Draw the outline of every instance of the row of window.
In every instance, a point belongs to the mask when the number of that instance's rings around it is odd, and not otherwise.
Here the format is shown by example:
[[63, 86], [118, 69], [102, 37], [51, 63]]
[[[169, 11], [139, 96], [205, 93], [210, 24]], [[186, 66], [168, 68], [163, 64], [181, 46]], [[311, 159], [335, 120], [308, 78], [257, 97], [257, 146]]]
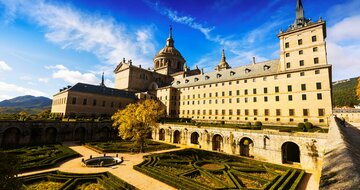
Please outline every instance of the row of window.
[[[89, 101], [87, 100], [89, 99], [85, 98], [83, 99], [82, 100], [82, 105], [87, 106], [85, 105], [90, 105], [94, 106], [101, 105], [103, 107], [109, 106], [109, 107], [113, 108], [115, 107], [115, 103], [113, 102], [106, 102], [105, 100], [101, 101], [98, 102], [96, 99], [91, 100], [93, 101]], [[72, 104], [74, 105], [77, 104], [77, 99], [76, 97], [72, 97], [71, 105]], [[116, 106], [119, 108], [121, 108], [123, 105], [120, 101]]]
[[[212, 99], [208, 100], [208, 104], [212, 104], [214, 102], [214, 104], [217, 104], [221, 102], [223, 104], [225, 104], [226, 100], [227, 99], [216, 99], [213, 101]], [[199, 99], [196, 104], [196, 101], [183, 101], [182, 105], [197, 105], [201, 105], [201, 101]], [[316, 94], [317, 100], [322, 100], [322, 93], [318, 93]], [[301, 94], [301, 100], [307, 100], [307, 94]], [[268, 102], [269, 101], [269, 97], [268, 96], [264, 96], [263, 98], [264, 102]], [[293, 101], [293, 95], [288, 95], [288, 101]], [[246, 103], [250, 102], [251, 98], [246, 98], [248, 97], [244, 98], [244, 102]], [[252, 102], [258, 102], [258, 97], [252, 97]], [[275, 96], [275, 101], [278, 102], [280, 101], [280, 96]], [[234, 103], [232, 98], [228, 98], [228, 103]], [[236, 103], [240, 103], [240, 98], [236, 98]], [[203, 99], [202, 104], [207, 104], [207, 101]], [[177, 103], [180, 105], [180, 102]], [[173, 104], [176, 105], [176, 103]]]
[[[319, 58], [317, 57], [316, 57], [313, 59], [313, 63], [316, 64], [320, 63], [319, 62]], [[299, 66], [304, 66], [305, 62], [304, 64], [304, 60], [300, 60], [299, 62]], [[286, 63], [286, 68], [290, 68], [291, 67], [291, 63], [289, 62]]]
[[[245, 115], [246, 116], [258, 116], [260, 115], [258, 109], [253, 109], [251, 114], [250, 111], [252, 110], [247, 109], [243, 109], [244, 113], [242, 115], [241, 110], [242, 109], [231, 110], [233, 109], [227, 110], [224, 109], [220, 110], [182, 110], [182, 114], [185, 115], [230, 115], [230, 116], [235, 114], [237, 116]], [[275, 116], [282, 116], [281, 109], [276, 109], [272, 111], [276, 114], [272, 114]], [[302, 115], [300, 116], [310, 116], [310, 114], [309, 109], [303, 109], [302, 111]], [[295, 116], [295, 109], [289, 109], [288, 111], [288, 115], [282, 115], [285, 116]], [[317, 116], [325, 116], [325, 109], [321, 108], [318, 111]], [[263, 112], [263, 116], [270, 116], [270, 109], [264, 109]]]
[[53, 105], [67, 104], [66, 103], [66, 97], [62, 98], [54, 99], [53, 101]]
[[[317, 40], [317, 36], [315, 35], [313, 36], [312, 37], [312, 42], [316, 42]], [[302, 39], [298, 39], [298, 45], [302, 45], [303, 44], [303, 40]], [[290, 43], [288, 42], [285, 43], [285, 48], [290, 48]]]
[[[224, 117], [210, 116], [207, 117], [203, 116], [184, 116], [185, 118], [202, 119], [219, 120], [223, 120], [227, 119], [228, 120], [240, 120], [240, 117], [227, 117], [227, 118], [223, 116]], [[324, 123], [324, 119], [318, 119], [319, 123]], [[283, 121], [285, 120], [281, 120], [281, 118], [276, 118], [276, 121], [279, 122]], [[294, 118], [289, 118], [288, 121], [290, 122], [294, 122]], [[251, 118], [245, 117], [244, 116], [244, 120], [247, 121]], [[270, 118], [265, 117], [264, 120], [265, 122], [270, 120], [268, 119]], [[253, 120], [256, 121], [259, 119], [257, 117], [253, 117]], [[305, 122], [309, 121], [306, 117], [305, 119], [304, 117], [303, 122]], [[261, 117], [260, 120], [262, 119]]]
[[[197, 87], [199, 90], [202, 86], [204, 88], [216, 86], [215, 87], [221, 86], [225, 86], [226, 82], [227, 83], [229, 84], [227, 85], [240, 84], [240, 80], [235, 81], [223, 82], [211, 84], [206, 85], [198, 86]], [[191, 86], [193, 87], [180, 88], [180, 90], [186, 91], [184, 90], [189, 90], [193, 89], [193, 91], [196, 87], [197, 86]], [[250, 80], [247, 79], [243, 80], [243, 83], [248, 83], [248, 81], [256, 82], [256, 79], [258, 78], [254, 78]], [[286, 76], [287, 78], [291, 78], [295, 73], [293, 73], [293, 75], [290, 73], [289, 72]], [[315, 75], [321, 74], [320, 73], [320, 69], [319, 71], [318, 69], [314, 71]], [[303, 72], [299, 72], [299, 76], [305, 76], [305, 72], [301, 71]], [[264, 76], [266, 77], [262, 77], [262, 80], [266, 82], [269, 77]], [[274, 75], [273, 78], [275, 80], [279, 79], [278, 78], [278, 75]]]
[[[315, 52], [319, 51], [318, 50], [318, 47], [313, 47], [312, 51]], [[303, 55], [304, 54], [303, 50], [299, 50], [298, 53], [299, 55]], [[286, 57], [290, 57], [290, 52], [289, 52], [285, 54]]]

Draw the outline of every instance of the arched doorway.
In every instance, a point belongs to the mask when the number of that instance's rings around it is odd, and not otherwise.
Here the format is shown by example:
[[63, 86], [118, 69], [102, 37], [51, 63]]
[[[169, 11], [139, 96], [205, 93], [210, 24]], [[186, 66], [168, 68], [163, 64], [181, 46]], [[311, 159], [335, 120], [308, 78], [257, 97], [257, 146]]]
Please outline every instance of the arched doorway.
[[75, 131], [75, 135], [74, 139], [75, 141], [79, 141], [84, 142], [85, 140], [86, 131], [85, 128], [81, 127], [77, 128]]
[[175, 132], [174, 130], [174, 134], [173, 143], [177, 143], [178, 145], [180, 142], [180, 131], [176, 130]]
[[250, 138], [246, 137], [245, 137], [241, 139], [239, 143], [240, 147], [240, 156], [244, 156], [249, 157], [251, 156], [250, 151], [251, 153], [250, 149], [254, 146], [253, 142]]
[[109, 128], [107, 127], [103, 127], [102, 129], [101, 127], [100, 134], [100, 140], [107, 140], [109, 136]]
[[147, 133], [146, 138], [149, 139], [153, 139], [152, 136], [152, 130], [151, 130]]
[[213, 136], [212, 141], [212, 150], [218, 151], [222, 151], [221, 146], [222, 148], [223, 139], [221, 135], [217, 134]]
[[19, 145], [19, 144], [21, 133], [19, 129], [15, 127], [13, 127], [6, 129], [4, 132], [2, 142], [2, 147], [6, 147], [5, 148]]
[[160, 129], [159, 132], [159, 140], [164, 141], [165, 139], [165, 130], [164, 129]]
[[191, 144], [199, 144], [199, 134], [197, 132], [193, 132], [191, 135]]
[[52, 127], [48, 127], [47, 129], [46, 127], [45, 134], [45, 143], [56, 143], [57, 133], [57, 132], [56, 128]]
[[291, 164], [295, 162], [298, 163], [300, 163], [300, 150], [298, 145], [292, 142], [285, 142], [282, 146], [282, 162], [285, 163], [289, 163]]

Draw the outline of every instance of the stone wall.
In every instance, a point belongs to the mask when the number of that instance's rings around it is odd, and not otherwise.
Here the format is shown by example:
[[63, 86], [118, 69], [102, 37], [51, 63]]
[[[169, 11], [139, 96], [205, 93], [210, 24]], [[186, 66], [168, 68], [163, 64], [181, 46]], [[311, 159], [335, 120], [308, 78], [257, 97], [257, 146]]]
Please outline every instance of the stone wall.
[[344, 123], [339, 119], [332, 117], [328, 135], [329, 135], [326, 151], [324, 158], [323, 164], [321, 181], [320, 185], [320, 189], [326, 190], [331, 189], [359, 189], [360, 185], [360, 147], [359, 149], [360, 141], [360, 130], [348, 123]]
[[[239, 155], [251, 157], [260, 160], [278, 164], [287, 163], [296, 165], [304, 169], [315, 170], [320, 170], [326, 144], [327, 134], [319, 133], [307, 133], [299, 132], [295, 133], [281, 132], [274, 130], [249, 130], [229, 128], [221, 128], [171, 124], [163, 124], [153, 131], [153, 139], [173, 143], [177, 143], [207, 150], [219, 151], [234, 155]], [[299, 154], [296, 159], [293, 154]]]
[[117, 131], [112, 127], [112, 123], [108, 122], [71, 122], [49, 121], [0, 121], [0, 147], [7, 147], [23, 145], [35, 144], [54, 143], [68, 141], [88, 141], [105, 140], [117, 137]]

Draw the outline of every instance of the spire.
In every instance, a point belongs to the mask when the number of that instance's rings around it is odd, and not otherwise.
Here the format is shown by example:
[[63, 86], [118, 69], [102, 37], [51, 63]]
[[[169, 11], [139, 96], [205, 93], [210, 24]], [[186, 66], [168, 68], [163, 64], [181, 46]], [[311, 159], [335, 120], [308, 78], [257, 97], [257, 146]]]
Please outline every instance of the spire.
[[105, 87], [104, 80], [104, 71], [102, 74], [102, 79], [100, 85], [101, 86]]
[[223, 48], [222, 51], [222, 57], [220, 63], [216, 66], [215, 70], [221, 71], [219, 70], [227, 69], [231, 68], [227, 62], [226, 63], [226, 58], [225, 53]]
[[299, 28], [306, 25], [309, 21], [309, 20], [305, 18], [303, 4], [302, 6], [302, 2], [301, 0], [297, 0], [296, 7], [296, 19], [294, 23], [294, 27], [297, 28]]
[[221, 62], [226, 62], [226, 59], [224, 49], [222, 49], [222, 57]]
[[174, 47], [174, 40], [172, 38], [172, 25], [170, 25], [169, 36], [167, 40], [166, 41], [166, 46], [170, 47]]

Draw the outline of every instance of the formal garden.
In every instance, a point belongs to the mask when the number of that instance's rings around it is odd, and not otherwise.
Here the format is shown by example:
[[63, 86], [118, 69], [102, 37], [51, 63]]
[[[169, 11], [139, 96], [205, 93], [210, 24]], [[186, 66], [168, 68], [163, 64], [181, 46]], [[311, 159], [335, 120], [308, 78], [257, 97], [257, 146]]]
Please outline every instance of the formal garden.
[[41, 189], [54, 190], [94, 190], [98, 189], [99, 190], [103, 189], [112, 190], [135, 190], [136, 188], [108, 172], [99, 173], [93, 174], [76, 174], [68, 173], [56, 171], [47, 172], [23, 177], [19, 177], [22, 184], [22, 188], [25, 190], [37, 190]]
[[305, 172], [301, 170], [239, 157], [218, 153], [194, 149], [183, 149], [185, 150], [174, 151], [170, 152], [145, 156], [142, 163], [134, 166], [134, 169], [179, 189], [199, 190], [212, 189], [267, 189], [272, 190], [291, 189], [295, 190], [301, 181]]
[[[99, 153], [132, 153], [130, 152], [138, 153], [140, 149], [140, 147], [136, 145], [137, 144], [133, 141], [125, 140], [115, 140], [117, 141], [97, 142], [90, 142], [85, 144], [86, 147], [95, 151]], [[154, 141], [150, 140], [146, 140], [145, 146], [144, 149], [145, 152], [150, 152], [162, 150], [172, 149], [177, 148], [175, 145], [172, 145]]]
[[17, 156], [20, 161], [20, 166], [19, 170], [24, 171], [35, 170], [47, 168], [54, 166], [58, 163], [67, 159], [78, 157], [81, 155], [67, 147], [60, 144], [52, 144], [54, 145], [31, 146], [8, 150], [5, 150], [6, 153], [12, 154]]

